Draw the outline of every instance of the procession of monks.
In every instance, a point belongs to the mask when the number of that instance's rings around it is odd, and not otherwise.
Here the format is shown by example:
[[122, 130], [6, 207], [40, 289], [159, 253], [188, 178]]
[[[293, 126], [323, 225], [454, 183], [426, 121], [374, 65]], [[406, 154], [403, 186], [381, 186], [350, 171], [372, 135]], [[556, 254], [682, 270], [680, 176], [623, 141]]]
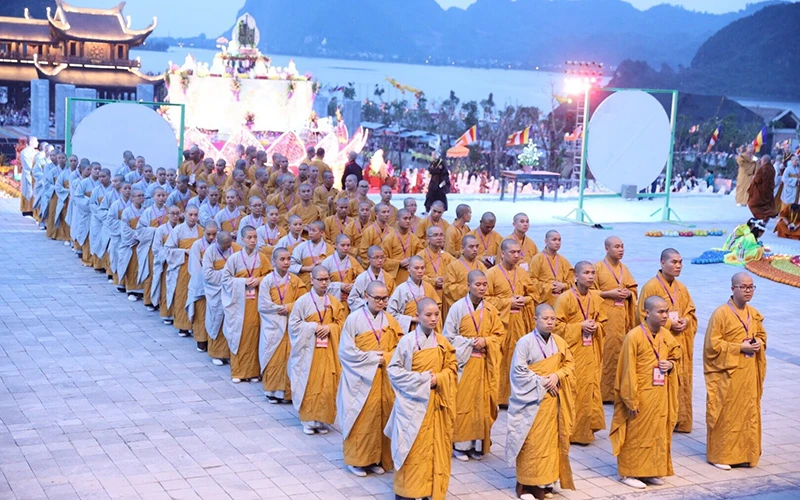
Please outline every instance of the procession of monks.
[[[383, 186], [377, 205], [367, 196], [369, 185], [350, 175], [339, 192], [322, 151], [312, 149], [295, 177], [285, 157], [275, 154], [269, 166], [265, 155], [249, 148], [230, 172], [224, 160], [214, 163], [192, 147], [179, 169], [154, 169], [128, 152], [117, 172], [56, 152], [44, 170], [44, 198], [31, 203], [49, 238], [69, 244], [84, 265], [104, 274], [117, 290], [162, 318], [219, 366], [229, 363], [232, 382], [261, 382], [268, 403], [294, 405], [305, 435], [327, 434], [335, 422], [342, 432], [344, 463], [355, 477], [394, 471], [395, 498], [446, 498], [452, 458], [464, 462], [481, 459], [492, 450], [491, 431], [500, 410], [507, 410], [506, 462], [517, 470], [516, 496], [525, 500], [549, 498], [557, 488], [574, 489], [569, 457], [570, 444], [591, 445], [596, 431], [608, 428], [622, 483], [634, 488], [663, 484], [663, 477], [672, 475], [672, 432], [692, 432], [693, 347], [698, 323], [692, 296], [679, 280], [684, 260], [674, 248], [662, 251], [659, 271], [641, 289], [623, 261], [625, 247], [619, 237], [607, 237], [602, 261], [570, 263], [561, 253], [561, 235], [552, 229], [545, 234], [542, 251], [528, 235], [530, 220], [524, 212], [513, 216], [513, 232], [504, 237], [494, 230], [497, 219], [487, 211], [472, 230], [472, 208], [458, 204], [452, 224], [443, 219], [444, 205], [436, 201], [426, 217], [418, 217], [416, 201], [408, 197], [397, 210], [389, 186]], [[733, 275], [730, 299], [711, 315], [702, 357], [707, 389], [707, 461], [722, 470], [757, 464], [761, 453], [761, 417], [766, 339], [762, 316], [749, 303], [756, 289], [749, 274]], [[614, 404], [613, 420], [607, 424], [602, 404]]]

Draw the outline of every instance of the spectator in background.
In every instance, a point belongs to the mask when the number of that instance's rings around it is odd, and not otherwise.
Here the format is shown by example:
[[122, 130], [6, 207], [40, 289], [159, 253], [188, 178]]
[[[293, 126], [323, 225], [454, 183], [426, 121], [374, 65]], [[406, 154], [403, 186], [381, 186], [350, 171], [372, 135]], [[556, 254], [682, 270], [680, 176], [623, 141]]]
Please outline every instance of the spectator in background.
[[355, 151], [351, 151], [348, 155], [348, 161], [345, 165], [343, 174], [341, 180], [341, 186], [345, 186], [345, 180], [349, 174], [355, 175], [357, 178], [357, 182], [363, 180], [363, 169], [356, 161], [358, 155]]

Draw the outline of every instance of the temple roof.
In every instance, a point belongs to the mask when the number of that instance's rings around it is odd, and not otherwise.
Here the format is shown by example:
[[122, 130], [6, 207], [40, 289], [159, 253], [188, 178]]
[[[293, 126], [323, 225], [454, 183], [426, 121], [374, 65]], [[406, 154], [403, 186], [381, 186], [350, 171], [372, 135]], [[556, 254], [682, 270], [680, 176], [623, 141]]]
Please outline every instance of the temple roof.
[[50, 27], [50, 23], [46, 20], [33, 19], [28, 17], [20, 17], [22, 18], [0, 16], [0, 40], [9, 41], [24, 41], [46, 43], [52, 43]]
[[37, 61], [34, 65], [39, 78], [48, 80], [55, 83], [72, 84], [81, 87], [101, 88], [106, 87], [134, 87], [138, 84], [154, 84], [163, 81], [163, 75], [150, 76], [140, 72], [137, 68], [119, 69], [111, 67], [85, 68], [79, 68], [63, 64], [52, 66], [39, 65]]
[[130, 28], [129, 21], [124, 18], [122, 12], [126, 2], [120, 2], [117, 6], [107, 9], [85, 8], [76, 7], [68, 4], [62, 0], [56, 0], [57, 7], [54, 15], [48, 7], [48, 21], [59, 38], [95, 41], [124, 42], [133, 45], [141, 45], [155, 28], [158, 20], [153, 17], [153, 22], [146, 28], [142, 30], [135, 30]]

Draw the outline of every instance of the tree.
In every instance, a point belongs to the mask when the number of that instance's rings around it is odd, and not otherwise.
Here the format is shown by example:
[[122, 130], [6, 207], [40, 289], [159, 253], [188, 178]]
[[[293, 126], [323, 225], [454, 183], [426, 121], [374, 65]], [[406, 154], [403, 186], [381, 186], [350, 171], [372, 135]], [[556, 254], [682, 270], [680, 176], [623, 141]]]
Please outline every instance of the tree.
[[495, 107], [495, 103], [493, 99], [493, 93], [490, 93], [487, 99], [481, 100], [480, 103], [483, 113], [483, 120], [494, 121], [494, 115], [496, 111]]
[[478, 104], [474, 101], [468, 101], [462, 105], [461, 110], [465, 115], [463, 119], [465, 127], [468, 128], [478, 124]]

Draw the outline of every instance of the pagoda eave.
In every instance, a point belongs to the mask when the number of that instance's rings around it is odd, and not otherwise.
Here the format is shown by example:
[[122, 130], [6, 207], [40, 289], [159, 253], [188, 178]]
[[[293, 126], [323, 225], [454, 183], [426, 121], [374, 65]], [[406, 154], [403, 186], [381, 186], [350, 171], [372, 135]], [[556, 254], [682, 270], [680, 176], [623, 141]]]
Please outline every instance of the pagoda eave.
[[156, 84], [164, 80], [162, 75], [153, 76], [146, 75], [133, 68], [118, 69], [114, 68], [94, 68], [85, 66], [81, 67], [72, 66], [49, 68], [35, 67], [38, 79], [46, 79], [57, 84], [70, 84], [81, 87], [102, 88], [134, 88], [139, 84]]

